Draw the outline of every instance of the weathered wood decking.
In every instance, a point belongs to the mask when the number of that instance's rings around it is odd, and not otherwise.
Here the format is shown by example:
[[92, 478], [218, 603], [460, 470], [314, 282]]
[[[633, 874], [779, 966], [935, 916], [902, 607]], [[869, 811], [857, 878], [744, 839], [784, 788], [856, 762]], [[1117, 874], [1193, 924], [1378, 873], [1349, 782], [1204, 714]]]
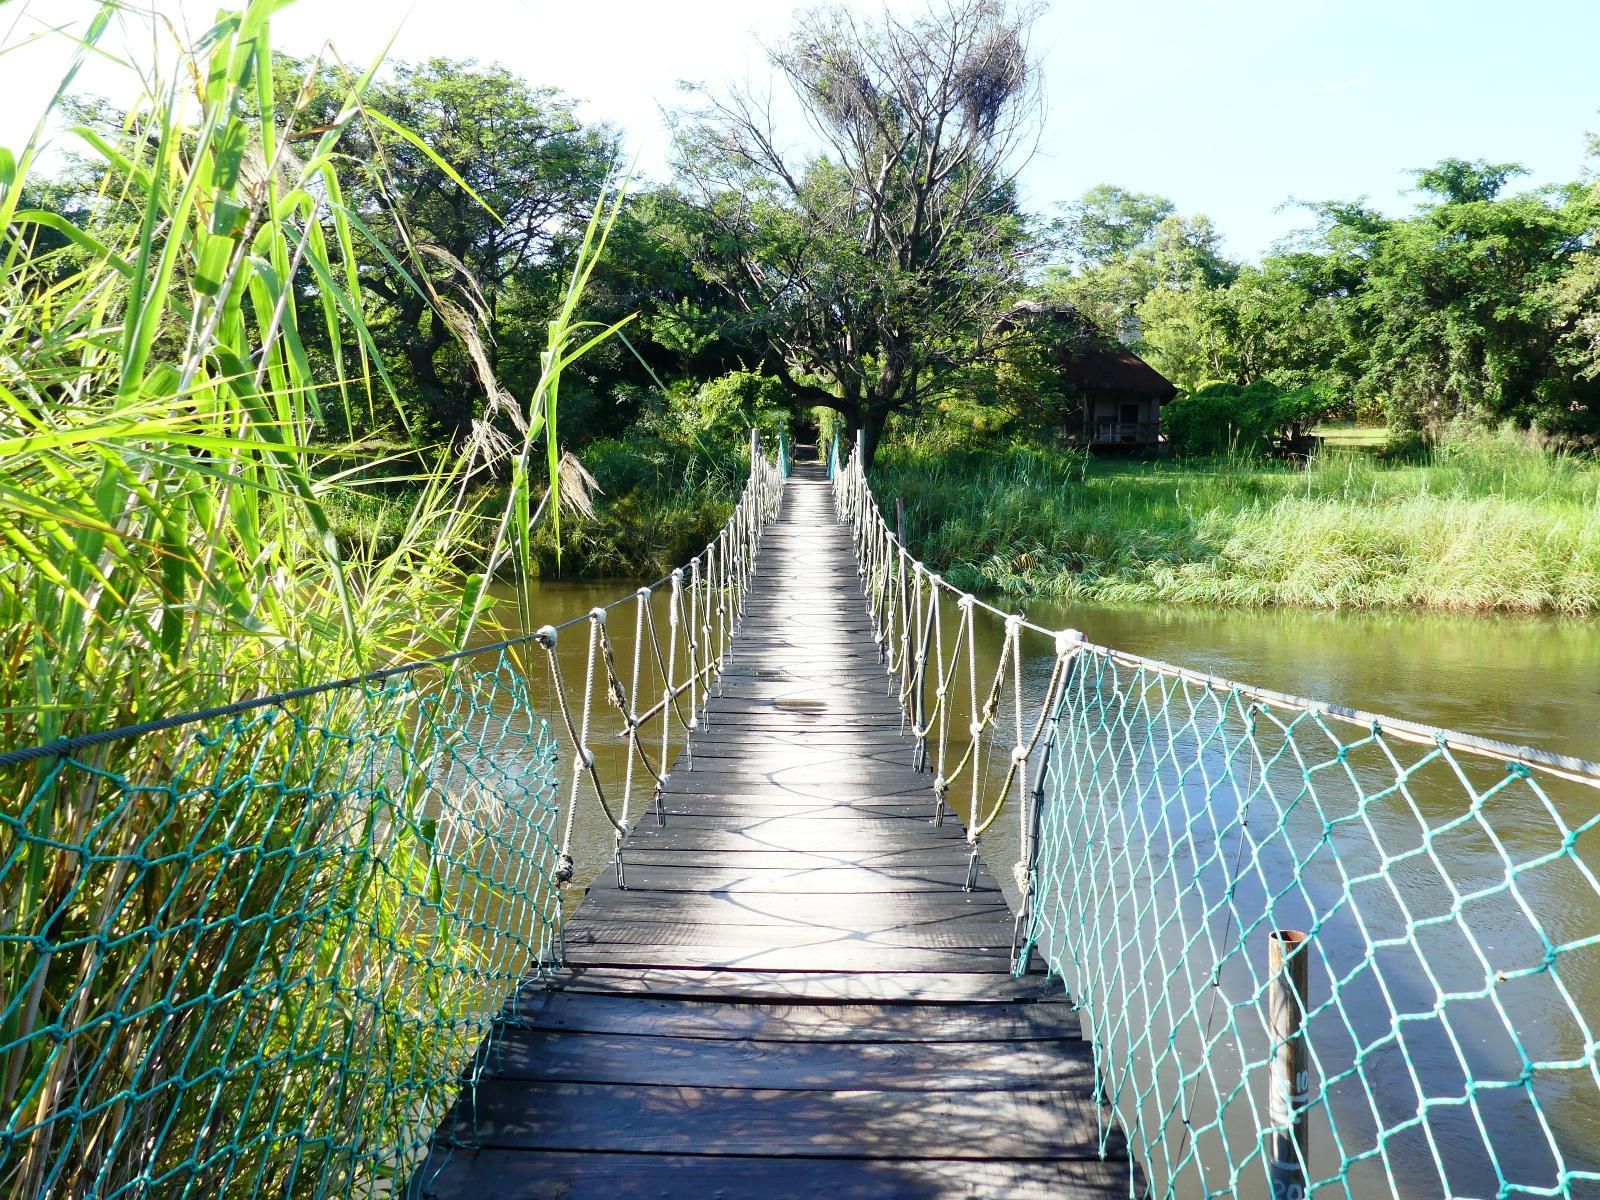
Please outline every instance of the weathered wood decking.
[[781, 516], [765, 533], [756, 578], [722, 696], [711, 702], [690, 770], [678, 763], [664, 799], [665, 826], [644, 815], [625, 844], [627, 890], [617, 889], [615, 866], [600, 875], [567, 925], [567, 969], [519, 997], [522, 1021], [503, 1032], [491, 1072], [451, 1119], [479, 1148], [439, 1150], [418, 1175], [416, 1196], [481, 1200], [552, 1196], [685, 1198], [1058, 1197], [1128, 1194], [1128, 1159], [1100, 1160], [1089, 1051], [1056, 982], [1008, 976], [1013, 918], [988, 872], [965, 893], [968, 854], [958, 819], [931, 825], [929, 777], [916, 774], [864, 611], [848, 534], [834, 519], [829, 489], [817, 467], [797, 466]]

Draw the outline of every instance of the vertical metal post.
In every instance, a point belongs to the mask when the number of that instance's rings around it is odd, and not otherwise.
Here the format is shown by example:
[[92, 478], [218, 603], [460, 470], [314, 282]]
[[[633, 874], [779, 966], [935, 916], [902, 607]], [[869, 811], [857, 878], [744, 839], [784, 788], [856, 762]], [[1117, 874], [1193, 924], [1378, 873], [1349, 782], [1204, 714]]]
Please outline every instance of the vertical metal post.
[[1296, 930], [1274, 930], [1268, 935], [1269, 971], [1268, 1021], [1272, 1045], [1270, 1068], [1269, 1121], [1273, 1127], [1268, 1134], [1267, 1161], [1271, 1194], [1274, 1200], [1305, 1200], [1307, 1179], [1309, 1116], [1309, 1058], [1304, 1028], [1309, 998], [1309, 972], [1308, 935]]
[[1050, 726], [1041, 748], [1032, 787], [1022, 813], [1020, 830], [1024, 876], [1018, 881], [1021, 895], [1014, 924], [1012, 970], [1017, 975], [1025, 973], [1036, 897], [1043, 808], [1054, 756], [1060, 752], [1061, 722], [1068, 700], [1085, 635], [1069, 629], [1056, 633], [1055, 650], [1059, 666], [1059, 678], [1052, 693], [1048, 691], [1044, 702]]

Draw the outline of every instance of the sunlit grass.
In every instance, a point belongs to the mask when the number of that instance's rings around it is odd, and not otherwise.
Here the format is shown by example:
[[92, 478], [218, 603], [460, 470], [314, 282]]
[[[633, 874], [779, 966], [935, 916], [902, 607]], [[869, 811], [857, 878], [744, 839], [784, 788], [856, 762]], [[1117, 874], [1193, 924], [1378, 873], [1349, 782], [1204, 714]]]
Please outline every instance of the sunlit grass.
[[1458, 430], [1419, 465], [1389, 465], [1366, 451], [1325, 448], [1306, 468], [1249, 461], [1131, 463], [1086, 460], [1073, 453], [1019, 447], [941, 456], [922, 455], [914, 445], [886, 449], [876, 469], [878, 496], [907, 500], [913, 547], [961, 584], [1018, 597], [1336, 607], [1415, 607], [1589, 614], [1600, 611], [1600, 466], [1588, 458], [1552, 453], [1513, 433], [1479, 434]]

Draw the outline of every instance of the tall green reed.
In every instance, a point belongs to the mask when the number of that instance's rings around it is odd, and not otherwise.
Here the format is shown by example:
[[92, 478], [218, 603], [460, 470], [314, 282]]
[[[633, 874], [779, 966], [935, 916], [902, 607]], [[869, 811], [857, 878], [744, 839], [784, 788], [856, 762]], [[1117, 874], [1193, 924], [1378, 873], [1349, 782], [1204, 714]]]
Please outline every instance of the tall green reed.
[[[332, 123], [306, 120], [307, 87], [285, 104], [274, 90], [269, 22], [284, 0], [247, 0], [174, 55], [117, 132], [72, 131], [105, 168], [93, 212], [128, 217], [75, 223], [24, 204], [42, 138], [0, 156], [0, 706], [6, 747], [26, 746], [350, 675], [467, 641], [491, 618], [483, 578], [463, 575], [463, 546], [488, 542], [488, 567], [528, 562], [543, 475], [554, 495], [561, 475], [556, 419], [561, 371], [611, 330], [586, 326], [576, 309], [617, 207], [598, 207], [561, 306], [550, 322], [544, 372], [533, 394], [514, 402], [488, 380], [489, 408], [468, 446], [440, 449], [393, 544], [361, 558], [342, 554], [325, 503], [361, 472], [319, 473], [319, 456], [359, 457], [358, 449], [325, 445], [324, 405], [362, 402], [404, 421], [364, 314], [356, 247], [364, 227], [346, 203], [345, 173], [369, 168], [342, 149], [355, 130], [417, 140], [364, 101], [377, 66], [349, 79]], [[67, 763], [49, 757], [4, 772], [0, 846], [0, 1193], [75, 1196], [324, 1193], [382, 1190], [402, 1174], [503, 995], [541, 941], [509, 931], [538, 926], [547, 892], [513, 872], [544, 864], [538, 844], [503, 862], [501, 821], [518, 820], [524, 842], [542, 827], [544, 752], [510, 661], [484, 681], [465, 669], [431, 675], [424, 689], [341, 690], [302, 712], [114, 743]], [[532, 769], [502, 800], [454, 767], [490, 689], [510, 693]], [[126, 11], [107, 2], [87, 26], [54, 106], [61, 106], [79, 66]], [[473, 479], [510, 458], [511, 487], [503, 512], [481, 512]], [[405, 1069], [362, 1073], [334, 1046]], [[451, 722], [426, 715], [428, 695], [454, 696]], [[401, 1096], [381, 1095], [384, 1079], [413, 1087]], [[314, 327], [331, 353], [307, 348]]]

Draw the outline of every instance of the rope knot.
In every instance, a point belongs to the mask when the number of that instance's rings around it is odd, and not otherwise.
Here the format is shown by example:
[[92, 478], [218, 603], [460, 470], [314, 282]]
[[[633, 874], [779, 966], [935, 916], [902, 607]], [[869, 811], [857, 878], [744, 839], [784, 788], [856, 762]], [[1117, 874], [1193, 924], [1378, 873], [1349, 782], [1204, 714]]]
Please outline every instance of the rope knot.
[[548, 651], [553, 651], [558, 641], [558, 631], [554, 626], [546, 625], [536, 631], [533, 640]]
[[1063, 657], [1079, 649], [1086, 640], [1083, 634], [1074, 629], [1064, 629], [1055, 634], [1055, 650], [1058, 657]]

